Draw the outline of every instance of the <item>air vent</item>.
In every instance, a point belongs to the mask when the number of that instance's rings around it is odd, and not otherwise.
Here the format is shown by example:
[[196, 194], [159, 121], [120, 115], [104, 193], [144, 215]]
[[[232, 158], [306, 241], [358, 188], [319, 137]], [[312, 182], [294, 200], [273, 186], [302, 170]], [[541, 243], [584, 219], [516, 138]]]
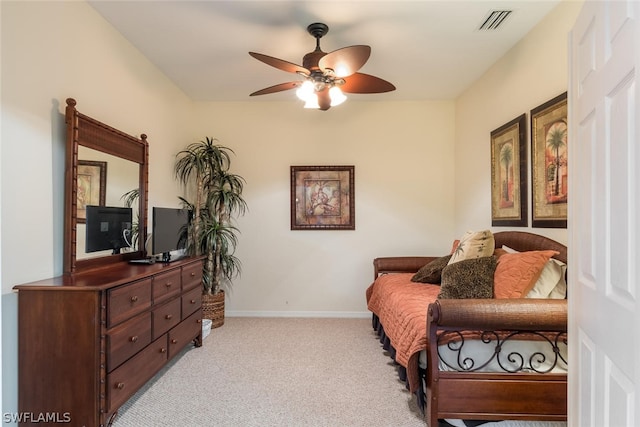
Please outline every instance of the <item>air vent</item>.
[[482, 30], [486, 31], [493, 30], [497, 30], [511, 14], [513, 12], [510, 10], [495, 10], [490, 12], [479, 27], [478, 30]]

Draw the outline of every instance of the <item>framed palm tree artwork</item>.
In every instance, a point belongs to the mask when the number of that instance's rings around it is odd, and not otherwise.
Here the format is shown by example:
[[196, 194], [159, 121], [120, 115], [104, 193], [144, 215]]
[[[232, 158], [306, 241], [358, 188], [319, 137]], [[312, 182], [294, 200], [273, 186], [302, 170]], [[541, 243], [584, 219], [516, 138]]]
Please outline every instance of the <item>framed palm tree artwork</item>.
[[527, 182], [526, 118], [526, 114], [521, 115], [491, 132], [491, 178], [492, 226], [521, 226], [526, 227], [528, 223], [527, 200], [526, 196]]
[[567, 98], [566, 92], [542, 104], [531, 111], [532, 203], [532, 226], [543, 228], [567, 228], [568, 179]]

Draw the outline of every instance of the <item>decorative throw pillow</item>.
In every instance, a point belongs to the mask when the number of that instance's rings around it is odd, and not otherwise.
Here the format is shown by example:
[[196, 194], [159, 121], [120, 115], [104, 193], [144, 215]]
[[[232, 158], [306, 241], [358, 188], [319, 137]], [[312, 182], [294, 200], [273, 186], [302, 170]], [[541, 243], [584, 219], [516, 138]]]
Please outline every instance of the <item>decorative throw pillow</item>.
[[551, 292], [548, 297], [550, 299], [565, 299], [567, 296], [567, 285], [566, 280], [564, 274], [563, 275], [561, 279], [556, 286]]
[[517, 253], [506, 253], [499, 258], [495, 272], [494, 283], [494, 288], [495, 298], [524, 298], [534, 286], [548, 260], [554, 255], [558, 254], [558, 251], [547, 250], [545, 251], [529, 251]]
[[[566, 298], [567, 287], [566, 278], [566, 272], [567, 268], [566, 264], [551, 257], [545, 265], [538, 279], [531, 290], [526, 296], [526, 298], [562, 299]], [[508, 253], [518, 253], [520, 252], [503, 244], [502, 249]]]
[[466, 232], [462, 237], [451, 258], [449, 261], [449, 265], [463, 260], [475, 258], [487, 257], [492, 256], [495, 248], [495, 242], [494, 237], [490, 230], [485, 230], [476, 232], [470, 231]]
[[437, 298], [444, 299], [493, 298], [493, 293], [494, 274], [496, 267], [496, 258], [491, 256], [458, 261], [445, 267], [442, 272], [441, 290]]
[[567, 287], [565, 278], [566, 268], [566, 264], [558, 260], [551, 258], [546, 263], [538, 279], [531, 290], [527, 293], [526, 298], [547, 298], [564, 299], [566, 296], [566, 287]]
[[435, 284], [439, 284], [441, 281], [441, 276], [442, 270], [446, 267], [451, 255], [447, 255], [436, 259], [427, 264], [418, 270], [414, 275], [410, 281], [416, 282]]

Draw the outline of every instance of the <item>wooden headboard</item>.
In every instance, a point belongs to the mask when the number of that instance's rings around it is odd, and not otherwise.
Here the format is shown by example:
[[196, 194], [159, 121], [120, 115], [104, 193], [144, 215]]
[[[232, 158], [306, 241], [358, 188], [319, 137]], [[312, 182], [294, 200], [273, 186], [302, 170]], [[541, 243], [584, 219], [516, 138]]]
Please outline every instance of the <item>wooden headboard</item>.
[[[517, 251], [546, 250], [554, 250], [560, 253], [553, 257], [567, 264], [567, 247], [560, 243], [547, 237], [532, 233], [515, 231], [494, 232], [495, 247], [499, 248], [505, 245]], [[381, 274], [392, 273], [399, 273], [416, 272], [420, 268], [438, 257], [432, 256], [402, 256], [400, 257], [380, 257], [374, 259], [374, 280]]]
[[553, 257], [567, 264], [567, 247], [560, 243], [544, 236], [527, 232], [514, 231], [494, 232], [495, 247], [499, 248], [505, 245], [518, 251], [545, 250], [554, 250], [559, 252], [559, 254]]

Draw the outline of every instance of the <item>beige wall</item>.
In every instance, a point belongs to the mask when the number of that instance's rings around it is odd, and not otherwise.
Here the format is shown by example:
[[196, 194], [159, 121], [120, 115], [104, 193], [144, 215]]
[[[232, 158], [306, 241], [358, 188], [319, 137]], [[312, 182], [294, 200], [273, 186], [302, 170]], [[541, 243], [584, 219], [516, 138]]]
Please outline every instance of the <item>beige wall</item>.
[[[366, 313], [364, 293], [372, 278], [372, 258], [383, 255], [441, 253], [449, 247], [453, 234], [453, 101], [383, 103], [382, 102], [349, 102], [326, 112], [303, 110], [299, 102], [247, 102], [232, 104], [196, 104], [194, 137], [215, 136], [235, 150], [234, 171], [247, 179], [246, 196], [250, 211], [239, 223], [242, 231], [238, 254], [243, 262], [243, 274], [234, 284], [227, 308], [231, 315], [247, 314], [288, 315], [312, 312], [317, 315], [361, 315]], [[290, 165], [355, 165], [356, 231], [290, 231]]]
[[[581, 1], [565, 1], [551, 11], [547, 17], [456, 100], [456, 143], [455, 156], [456, 178], [455, 190], [456, 198], [456, 233], [461, 234], [467, 229], [488, 228], [491, 224], [490, 178], [491, 174], [490, 151], [490, 132], [522, 114], [527, 112], [527, 147], [530, 152], [529, 137], [529, 110], [568, 90], [568, 34], [582, 5]], [[548, 236], [563, 243], [567, 243], [567, 229], [546, 229], [529, 227], [528, 231]], [[529, 221], [531, 225], [531, 194], [529, 185], [527, 200]], [[494, 231], [510, 229], [497, 226]], [[529, 174], [528, 183], [532, 181]]]

